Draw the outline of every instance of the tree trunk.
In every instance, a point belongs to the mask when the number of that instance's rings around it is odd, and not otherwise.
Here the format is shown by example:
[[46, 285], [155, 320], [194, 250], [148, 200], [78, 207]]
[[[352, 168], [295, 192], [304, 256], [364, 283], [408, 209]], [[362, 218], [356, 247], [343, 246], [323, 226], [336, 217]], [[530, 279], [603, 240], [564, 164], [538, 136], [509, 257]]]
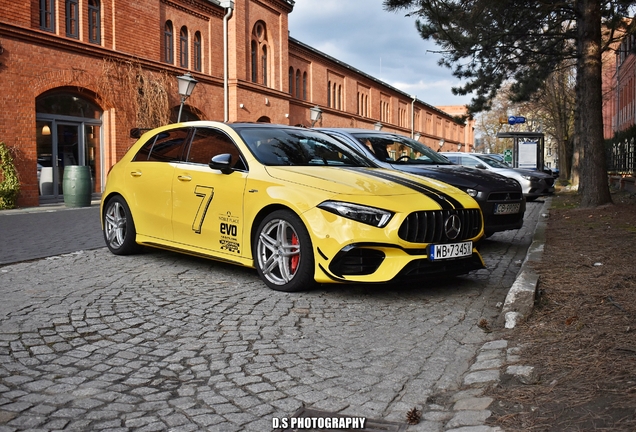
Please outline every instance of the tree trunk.
[[579, 145], [580, 166], [579, 192], [581, 196], [581, 207], [595, 207], [612, 202], [608, 184], [603, 137], [602, 102], [602, 91], [601, 28], [601, 9], [600, 0], [577, 0], [578, 19], [577, 24], [579, 57], [577, 79], [579, 88], [577, 94], [580, 98], [578, 103], [580, 120], [576, 122]]

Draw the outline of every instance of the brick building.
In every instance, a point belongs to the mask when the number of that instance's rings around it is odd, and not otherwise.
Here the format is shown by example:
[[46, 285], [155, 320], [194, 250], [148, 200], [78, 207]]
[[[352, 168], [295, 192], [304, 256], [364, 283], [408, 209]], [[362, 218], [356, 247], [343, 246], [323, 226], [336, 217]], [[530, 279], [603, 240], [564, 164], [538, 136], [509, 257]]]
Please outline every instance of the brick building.
[[[62, 181], [64, 166], [90, 165], [95, 194], [101, 192], [107, 171], [127, 150], [134, 141], [130, 136], [131, 128], [147, 128], [176, 121], [181, 103], [176, 77], [189, 72], [198, 82], [193, 94], [185, 101], [181, 120], [204, 119], [224, 121], [255, 121], [311, 126], [310, 110], [317, 106], [323, 114], [316, 126], [380, 127], [415, 137], [435, 150], [442, 139], [449, 150], [460, 145], [467, 152], [474, 142], [472, 123], [464, 124], [449, 114], [290, 37], [288, 31], [288, 17], [293, 12], [294, 0], [140, 0], [135, 2], [90, 0], [28, 0], [24, 3], [0, 0], [0, 78], [3, 90], [0, 100], [0, 140], [14, 150], [21, 184], [18, 206], [30, 206], [59, 200], [63, 194]], [[227, 44], [227, 64], [224, 60], [226, 40]]]

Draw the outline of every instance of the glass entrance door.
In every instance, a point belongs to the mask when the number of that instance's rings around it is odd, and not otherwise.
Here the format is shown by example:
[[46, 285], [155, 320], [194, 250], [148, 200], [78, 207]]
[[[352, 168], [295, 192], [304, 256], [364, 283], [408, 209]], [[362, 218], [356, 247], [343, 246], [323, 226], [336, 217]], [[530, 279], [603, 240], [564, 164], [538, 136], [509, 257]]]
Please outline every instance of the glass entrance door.
[[61, 122], [53, 121], [51, 122], [37, 122], [42, 123], [41, 136], [38, 140], [38, 153], [37, 157], [38, 167], [38, 177], [40, 196], [47, 201], [55, 201], [60, 200], [63, 194], [63, 179], [64, 167], [72, 165], [86, 165], [86, 160], [83, 128], [80, 128], [81, 123]]

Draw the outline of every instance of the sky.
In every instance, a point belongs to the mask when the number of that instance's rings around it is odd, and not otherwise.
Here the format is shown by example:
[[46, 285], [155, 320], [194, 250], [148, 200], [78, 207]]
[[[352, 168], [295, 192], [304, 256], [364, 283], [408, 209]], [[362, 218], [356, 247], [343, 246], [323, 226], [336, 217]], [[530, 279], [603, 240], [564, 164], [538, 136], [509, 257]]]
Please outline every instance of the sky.
[[291, 37], [339, 60], [433, 106], [452, 105], [464, 105], [470, 102], [470, 96], [454, 96], [450, 88], [461, 83], [452, 74], [450, 69], [437, 65], [440, 55], [429, 51], [437, 49], [436, 45], [421, 38], [415, 27], [415, 17], [405, 17], [406, 11], [392, 12], [385, 11], [381, 0], [295, 0], [294, 9], [288, 18]]

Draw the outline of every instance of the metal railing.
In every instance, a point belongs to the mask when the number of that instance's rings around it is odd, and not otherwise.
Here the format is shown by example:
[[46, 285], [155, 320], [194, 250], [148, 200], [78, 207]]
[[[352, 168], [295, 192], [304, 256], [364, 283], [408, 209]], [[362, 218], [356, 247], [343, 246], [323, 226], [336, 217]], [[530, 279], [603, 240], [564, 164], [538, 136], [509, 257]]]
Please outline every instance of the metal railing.
[[607, 147], [607, 156], [608, 174], [633, 175], [636, 173], [636, 160], [635, 156], [636, 150], [636, 137], [632, 137], [618, 142], [611, 142]]

